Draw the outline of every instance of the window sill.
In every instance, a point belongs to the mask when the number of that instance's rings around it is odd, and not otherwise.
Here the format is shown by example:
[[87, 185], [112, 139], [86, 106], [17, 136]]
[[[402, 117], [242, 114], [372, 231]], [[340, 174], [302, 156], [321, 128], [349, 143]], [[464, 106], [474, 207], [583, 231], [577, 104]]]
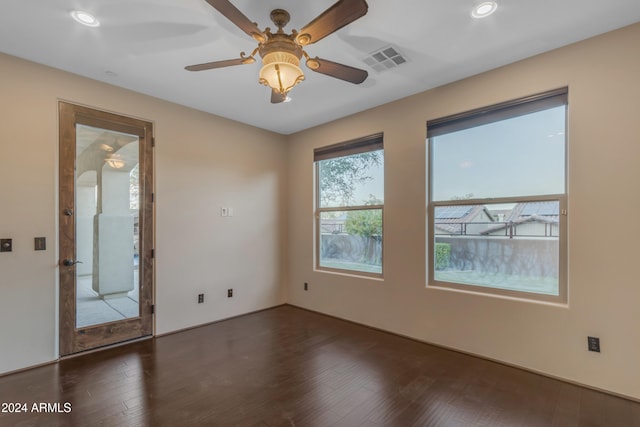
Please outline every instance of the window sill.
[[[568, 309], [569, 305], [568, 301], [564, 302], [560, 300], [560, 297], [552, 297], [558, 299], [557, 301], [546, 299], [540, 299], [535, 297], [531, 297], [505, 294], [497, 292], [484, 291], [468, 289], [463, 289], [447, 285], [431, 284], [426, 284], [425, 289], [429, 292], [452, 292], [465, 294], [484, 297], [495, 298], [519, 302], [531, 303], [555, 307]], [[536, 294], [526, 294], [529, 295], [538, 295]]]
[[361, 279], [366, 279], [375, 281], [380, 282], [384, 282], [384, 276], [381, 274], [371, 274], [367, 273], [348, 270], [341, 270], [324, 268], [320, 267], [321, 268], [314, 268], [313, 272], [324, 273], [334, 275], [343, 276]]

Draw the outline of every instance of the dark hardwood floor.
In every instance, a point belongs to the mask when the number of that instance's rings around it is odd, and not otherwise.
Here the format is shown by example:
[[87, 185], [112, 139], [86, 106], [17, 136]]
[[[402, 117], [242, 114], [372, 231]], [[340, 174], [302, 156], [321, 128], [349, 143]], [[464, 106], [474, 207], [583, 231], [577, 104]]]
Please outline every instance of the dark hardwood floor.
[[488, 361], [435, 347], [289, 306], [284, 306], [179, 333], [81, 356], [0, 378], [0, 402], [6, 411], [10, 403], [26, 404], [27, 413], [0, 413], [0, 426], [392, 426], [640, 426], [640, 404]]

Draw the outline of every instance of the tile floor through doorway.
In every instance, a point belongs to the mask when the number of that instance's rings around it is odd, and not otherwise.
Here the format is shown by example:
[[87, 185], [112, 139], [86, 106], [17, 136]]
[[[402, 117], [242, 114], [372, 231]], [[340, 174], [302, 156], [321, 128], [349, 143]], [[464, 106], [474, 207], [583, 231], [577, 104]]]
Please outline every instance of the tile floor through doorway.
[[76, 327], [78, 328], [120, 320], [139, 316], [139, 299], [138, 270], [134, 270], [134, 289], [125, 295], [122, 296], [103, 299], [92, 288], [92, 275], [82, 276], [77, 278], [76, 307]]

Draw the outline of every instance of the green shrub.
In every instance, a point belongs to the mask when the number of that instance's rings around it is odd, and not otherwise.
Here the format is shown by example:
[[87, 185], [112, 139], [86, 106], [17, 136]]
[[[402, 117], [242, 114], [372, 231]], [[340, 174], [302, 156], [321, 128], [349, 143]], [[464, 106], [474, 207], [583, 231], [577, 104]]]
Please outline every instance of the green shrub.
[[450, 257], [451, 249], [451, 245], [448, 243], [435, 243], [435, 270], [443, 270], [449, 266]]

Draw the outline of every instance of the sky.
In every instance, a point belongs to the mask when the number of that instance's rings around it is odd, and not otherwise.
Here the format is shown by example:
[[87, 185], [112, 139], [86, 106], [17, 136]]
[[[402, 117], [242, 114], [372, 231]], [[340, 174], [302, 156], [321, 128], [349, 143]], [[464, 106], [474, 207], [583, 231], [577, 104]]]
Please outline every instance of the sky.
[[[432, 141], [433, 170], [427, 176], [433, 176], [433, 201], [444, 201], [462, 198], [484, 199], [526, 196], [561, 194], [565, 192], [566, 137], [566, 106], [561, 106], [434, 137]], [[380, 200], [384, 200], [384, 159], [379, 166], [370, 167], [367, 174], [371, 179], [356, 185], [352, 203], [363, 204], [373, 195]]]
[[371, 179], [367, 180], [364, 184], [356, 186], [356, 189], [354, 193], [354, 198], [356, 202], [364, 202], [370, 200], [370, 195], [374, 195], [376, 199], [384, 201], [384, 156], [380, 165], [372, 167], [370, 167], [367, 174]]
[[464, 197], [469, 194], [473, 194], [473, 198], [490, 198], [555, 194], [565, 193], [565, 122], [566, 110], [565, 106], [561, 106], [432, 138], [433, 175], [433, 201], [444, 201]]

